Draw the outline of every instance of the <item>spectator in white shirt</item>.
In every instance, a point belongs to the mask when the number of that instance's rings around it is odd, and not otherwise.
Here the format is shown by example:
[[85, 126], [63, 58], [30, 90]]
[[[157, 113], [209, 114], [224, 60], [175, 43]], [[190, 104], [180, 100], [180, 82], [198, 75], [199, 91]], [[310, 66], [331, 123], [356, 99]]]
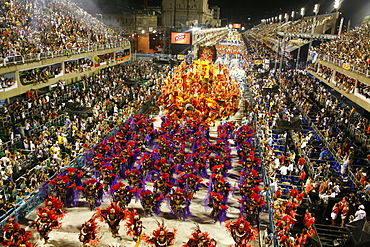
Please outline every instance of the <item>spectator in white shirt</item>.
[[286, 176], [288, 173], [288, 168], [284, 163], [284, 165], [280, 167], [280, 171], [281, 175]]
[[358, 208], [358, 209], [355, 214], [355, 218], [354, 221], [360, 220], [366, 218], [366, 213], [364, 205], [360, 205]]

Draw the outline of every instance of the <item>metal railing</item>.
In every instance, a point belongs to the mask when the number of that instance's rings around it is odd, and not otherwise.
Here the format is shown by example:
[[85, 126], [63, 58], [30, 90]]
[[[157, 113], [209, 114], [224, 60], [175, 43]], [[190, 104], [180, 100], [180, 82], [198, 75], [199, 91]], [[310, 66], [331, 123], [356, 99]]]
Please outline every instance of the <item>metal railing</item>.
[[[305, 118], [310, 122], [310, 127], [313, 129], [325, 146], [329, 151], [337, 163], [341, 165], [344, 161], [343, 160], [332, 147], [331, 143], [328, 142], [321, 132], [308, 116], [298, 104], [296, 104], [296, 105]], [[352, 184], [357, 188], [358, 182], [353, 173], [349, 168], [347, 171], [347, 174], [350, 179]], [[306, 155], [306, 161], [308, 157]]]
[[103, 44], [87, 44], [86, 46], [82, 47], [68, 49], [64, 49], [55, 51], [48, 51], [37, 53], [33, 53], [22, 55], [9, 56], [5, 57], [0, 57], [0, 67], [9, 66], [13, 65], [33, 62], [48, 59], [66, 56], [68, 57], [72, 55], [80, 54], [89, 52], [93, 52], [101, 50], [111, 49], [119, 47], [123, 48], [130, 45], [130, 41], [121, 41], [119, 42], [115, 42]]
[[328, 62], [338, 66], [341, 67], [344, 65], [351, 71], [366, 77], [370, 77], [370, 69], [365, 67], [361, 67], [360, 65], [355, 65], [347, 62], [343, 60], [332, 57], [327, 55], [319, 54], [319, 59], [321, 59]]
[[23, 218], [27, 215], [32, 211], [46, 199], [48, 193], [40, 193], [40, 188], [45, 192], [49, 190], [49, 182], [56, 177], [59, 173], [67, 168], [72, 167], [79, 168], [83, 162], [83, 155], [80, 155], [71, 161], [69, 166], [61, 168], [58, 173], [56, 173], [47, 180], [42, 183], [39, 188], [31, 193], [21, 201], [16, 204], [14, 208], [10, 210], [5, 214], [0, 217], [0, 226], [1, 228], [7, 223], [10, 218], [14, 217], [17, 221]]

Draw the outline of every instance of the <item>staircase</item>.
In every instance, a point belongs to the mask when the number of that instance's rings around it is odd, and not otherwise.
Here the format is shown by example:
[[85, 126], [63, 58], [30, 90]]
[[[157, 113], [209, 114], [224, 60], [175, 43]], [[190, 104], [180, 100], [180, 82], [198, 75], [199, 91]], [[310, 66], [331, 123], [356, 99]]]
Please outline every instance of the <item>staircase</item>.
[[344, 243], [348, 241], [344, 241], [349, 238], [350, 234], [348, 228], [344, 227], [332, 226], [319, 224], [315, 224], [316, 230], [318, 235], [317, 236], [322, 245], [319, 246], [325, 247], [325, 246], [329, 247], [336, 246], [349, 246]]

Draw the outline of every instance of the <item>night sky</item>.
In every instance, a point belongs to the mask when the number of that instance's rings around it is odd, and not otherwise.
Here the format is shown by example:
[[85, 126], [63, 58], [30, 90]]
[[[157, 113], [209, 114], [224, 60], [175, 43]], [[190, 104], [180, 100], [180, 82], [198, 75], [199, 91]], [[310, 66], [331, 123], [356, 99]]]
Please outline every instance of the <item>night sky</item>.
[[[285, 14], [286, 13], [291, 14], [293, 10], [297, 12], [296, 17], [300, 16], [299, 12], [302, 7], [305, 7], [306, 11], [306, 16], [312, 16], [314, 5], [318, 3], [321, 4], [319, 14], [329, 13], [333, 11], [334, 0], [208, 0], [209, 6], [216, 5], [221, 8], [221, 17], [223, 20], [222, 24], [236, 22], [256, 24], [260, 23], [261, 19], [265, 19]], [[370, 14], [370, 0], [342, 0], [340, 11], [345, 19], [345, 25], [350, 19], [352, 27], [362, 21], [363, 17]], [[144, 0], [73, 0], [76, 1], [81, 1], [85, 2], [85, 7], [88, 5], [97, 7], [99, 9], [94, 13], [104, 13], [108, 8], [113, 9], [116, 7], [117, 2], [126, 2], [135, 8], [139, 8], [143, 6]], [[160, 6], [161, 0], [147, 0], [149, 6]], [[247, 21], [249, 17], [251, 21]]]
[[[229, 22], [247, 22], [247, 18], [250, 17], [254, 25], [260, 23], [261, 19], [278, 16], [280, 14], [284, 15], [286, 12], [290, 15], [293, 10], [299, 12], [302, 7], [306, 7], [306, 16], [313, 15], [313, 11], [314, 5], [318, 3], [321, 5], [319, 14], [329, 13], [333, 10], [334, 0], [208, 0], [209, 5], [218, 5], [221, 9], [221, 18], [227, 18]], [[370, 15], [370, 0], [343, 0], [341, 5], [340, 12], [342, 12], [346, 23], [351, 18], [352, 27], [356, 22], [356, 24], [361, 22], [364, 16]], [[161, 0], [148, 0], [149, 5], [159, 4]], [[296, 16], [300, 14], [297, 12]]]
[[[260, 0], [209, 0], [209, 5], [217, 5], [221, 7], [221, 12], [222, 18], [228, 18], [229, 21], [234, 22], [245, 22], [250, 15], [253, 24], [259, 23], [263, 19], [278, 16], [282, 13], [283, 17], [285, 13], [291, 14], [293, 10], [296, 12], [296, 17], [300, 16], [300, 8], [305, 7], [306, 16], [312, 16], [314, 5], [318, 3], [320, 4], [320, 9], [319, 14], [330, 13], [333, 11], [334, 0]], [[350, 18], [353, 25], [361, 22], [364, 16], [370, 15], [370, 0], [343, 0], [341, 6], [340, 11], [345, 19], [345, 24]]]

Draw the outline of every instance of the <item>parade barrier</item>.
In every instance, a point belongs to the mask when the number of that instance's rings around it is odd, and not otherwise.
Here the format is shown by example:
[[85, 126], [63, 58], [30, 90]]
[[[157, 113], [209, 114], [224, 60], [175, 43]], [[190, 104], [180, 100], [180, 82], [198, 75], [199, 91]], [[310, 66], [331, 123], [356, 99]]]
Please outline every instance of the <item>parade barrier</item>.
[[[46, 181], [42, 183], [40, 187], [31, 193], [25, 198], [21, 201], [16, 204], [14, 208], [10, 210], [0, 217], [0, 228], [6, 225], [10, 218], [14, 217], [18, 221], [26, 216], [45, 200], [50, 190], [49, 182], [55, 178], [59, 174], [69, 168], [75, 168], [80, 169], [84, 166], [86, 157], [84, 152], [71, 161], [69, 165], [60, 169], [58, 173], [56, 173], [52, 176]], [[150, 106], [152, 106], [155, 100], [153, 97], [152, 99], [147, 102], [139, 109], [138, 113], [142, 113], [146, 111]], [[106, 136], [114, 135], [118, 132], [119, 128], [117, 127], [111, 130], [109, 134], [105, 135]], [[111, 116], [105, 121], [113, 121], [113, 116]], [[39, 169], [42, 167], [35, 167], [31, 170]]]
[[[21, 201], [16, 204], [14, 208], [10, 210], [0, 217], [0, 227], [2, 227], [7, 223], [9, 219], [14, 217], [17, 221], [24, 218], [47, 198], [47, 193], [50, 189], [49, 186], [49, 182], [60, 173], [56, 173], [47, 180], [48, 181], [43, 182], [41, 186], [36, 190], [31, 193]], [[59, 172], [68, 168], [80, 168], [83, 166], [84, 158], [82, 154], [71, 161], [69, 166], [62, 168]], [[30, 170], [40, 169], [36, 167]]]
[[132, 60], [135, 61], [143, 60], [147, 61], [160, 62], [169, 62], [171, 58], [171, 56], [170, 54], [166, 54], [148, 53], [132, 53]]

